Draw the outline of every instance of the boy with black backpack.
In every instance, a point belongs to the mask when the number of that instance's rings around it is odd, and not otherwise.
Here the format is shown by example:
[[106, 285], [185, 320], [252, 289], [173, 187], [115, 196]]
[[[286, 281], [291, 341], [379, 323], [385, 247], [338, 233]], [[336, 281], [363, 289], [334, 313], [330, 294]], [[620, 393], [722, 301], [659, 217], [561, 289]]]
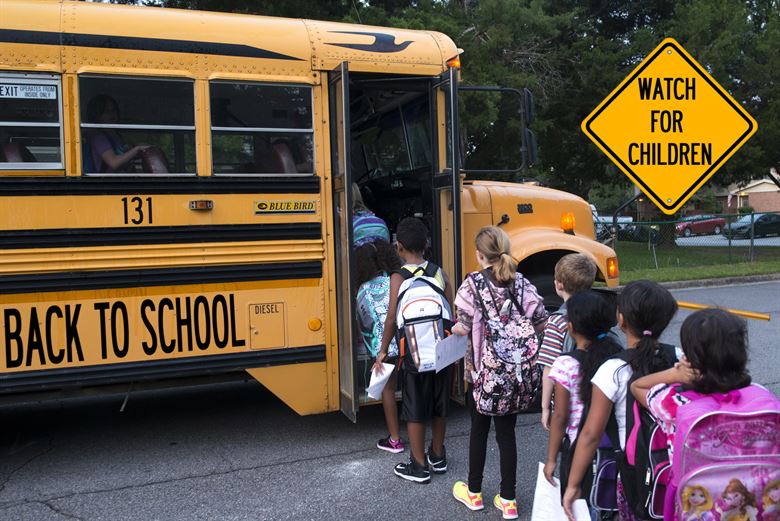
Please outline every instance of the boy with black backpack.
[[[423, 257], [427, 242], [427, 230], [423, 222], [415, 218], [405, 218], [398, 225], [396, 232], [398, 254], [404, 263], [404, 267], [390, 276], [390, 300], [381, 347], [373, 370], [382, 373], [381, 364], [386, 357], [393, 336], [397, 333], [402, 367], [402, 419], [406, 420], [411, 452], [409, 463], [397, 463], [393, 472], [401, 478], [418, 483], [430, 482], [430, 471], [439, 474], [448, 471], [444, 441], [448, 411], [451, 374], [450, 367], [436, 373], [433, 366], [436, 344], [451, 329], [452, 315], [450, 305], [452, 289], [448, 278], [442, 269]], [[425, 446], [425, 429], [430, 420], [432, 428], [432, 441], [426, 455]]]

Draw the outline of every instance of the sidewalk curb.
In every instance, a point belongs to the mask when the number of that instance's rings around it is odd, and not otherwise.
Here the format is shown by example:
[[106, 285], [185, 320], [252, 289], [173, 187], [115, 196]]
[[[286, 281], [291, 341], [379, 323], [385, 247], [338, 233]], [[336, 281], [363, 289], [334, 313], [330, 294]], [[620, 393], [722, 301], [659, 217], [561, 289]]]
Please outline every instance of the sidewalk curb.
[[671, 290], [678, 289], [682, 289], [741, 284], [775, 281], [780, 281], [780, 273], [775, 273], [771, 274], [763, 274], [734, 277], [729, 277], [693, 280], [684, 281], [660, 282], [659, 284], [664, 287]]

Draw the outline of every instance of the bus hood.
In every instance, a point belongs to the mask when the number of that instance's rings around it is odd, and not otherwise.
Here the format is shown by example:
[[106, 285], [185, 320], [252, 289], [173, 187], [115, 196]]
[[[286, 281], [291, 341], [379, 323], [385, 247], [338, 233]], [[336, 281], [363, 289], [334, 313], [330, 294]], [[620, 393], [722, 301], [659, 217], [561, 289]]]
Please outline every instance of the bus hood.
[[578, 196], [557, 190], [532, 185], [491, 181], [465, 181], [464, 191], [474, 190], [481, 191], [486, 189], [490, 196], [490, 208], [493, 224], [503, 223], [504, 229], [545, 229], [565, 235], [561, 227], [562, 214], [571, 212], [575, 218], [574, 236], [595, 240], [595, 233], [591, 209], [587, 202]]

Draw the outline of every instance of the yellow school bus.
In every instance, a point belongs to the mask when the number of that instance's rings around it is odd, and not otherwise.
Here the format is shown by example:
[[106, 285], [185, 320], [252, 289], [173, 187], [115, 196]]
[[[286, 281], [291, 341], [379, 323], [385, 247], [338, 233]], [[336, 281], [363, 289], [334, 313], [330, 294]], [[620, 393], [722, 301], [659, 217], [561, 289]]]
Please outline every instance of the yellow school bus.
[[552, 266], [566, 252], [584, 252], [597, 262], [600, 278], [610, 287], [618, 283], [615, 252], [595, 241], [590, 207], [577, 196], [531, 185], [470, 180], [463, 172], [458, 110], [458, 48], [445, 34], [312, 21], [65, 1], [0, 0], [0, 336], [0, 399], [11, 400], [34, 393], [138, 389], [152, 382], [177, 382], [249, 374], [301, 415], [341, 410], [354, 419], [363, 394], [357, 367], [361, 355], [353, 340], [354, 301], [351, 283], [351, 183], [358, 183], [369, 205], [393, 228], [402, 217], [416, 214], [431, 230], [431, 256], [457, 281], [474, 266], [472, 239], [481, 226], [498, 223], [509, 233], [520, 268], [552, 300]]

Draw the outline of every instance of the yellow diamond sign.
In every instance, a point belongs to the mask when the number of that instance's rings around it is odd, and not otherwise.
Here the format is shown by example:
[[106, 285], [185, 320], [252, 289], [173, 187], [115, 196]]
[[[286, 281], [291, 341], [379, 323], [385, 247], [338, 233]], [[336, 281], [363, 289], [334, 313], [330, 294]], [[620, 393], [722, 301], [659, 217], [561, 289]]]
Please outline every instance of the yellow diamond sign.
[[674, 214], [756, 131], [757, 123], [673, 38], [667, 38], [642, 61], [631, 73], [582, 123], [582, 130], [666, 214]]

